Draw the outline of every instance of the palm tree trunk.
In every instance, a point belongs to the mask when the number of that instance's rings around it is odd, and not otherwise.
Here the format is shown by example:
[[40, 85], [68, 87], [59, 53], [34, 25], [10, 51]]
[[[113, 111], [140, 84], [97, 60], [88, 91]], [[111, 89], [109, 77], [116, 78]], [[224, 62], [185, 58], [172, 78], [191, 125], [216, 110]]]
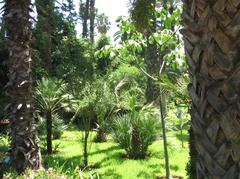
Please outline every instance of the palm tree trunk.
[[95, 141], [98, 142], [106, 142], [107, 140], [106, 131], [101, 127], [100, 127], [97, 132], [96, 139]]
[[85, 6], [83, 7], [85, 7], [84, 11], [84, 15], [82, 21], [83, 19], [83, 27], [82, 36], [83, 38], [87, 38], [88, 36], [88, 22], [87, 24], [89, 17], [89, 1], [91, 0], [86, 0]]
[[90, 0], [90, 39], [91, 43], [94, 43], [94, 37], [95, 23], [95, 0]]
[[44, 43], [44, 45], [40, 44], [41, 46], [41, 52], [43, 60], [44, 61], [47, 72], [50, 74], [52, 73], [52, 60], [51, 56], [52, 46], [52, 40], [51, 36], [52, 32], [53, 11], [54, 5], [53, 0], [36, 0], [36, 7], [38, 15], [38, 27], [40, 28], [40, 32], [41, 36], [40, 37]]
[[5, 13], [4, 15], [6, 24], [9, 55], [9, 82], [7, 85], [7, 93], [10, 97], [9, 116], [11, 120], [11, 130], [12, 140], [11, 144], [12, 152], [11, 154], [13, 162], [12, 161], [13, 167], [18, 171], [16, 172], [21, 173], [28, 167], [35, 169], [39, 169], [41, 166], [41, 157], [39, 147], [39, 138], [37, 137], [36, 126], [34, 123], [33, 112], [34, 112], [32, 104], [32, 88], [31, 59], [31, 51], [30, 47], [31, 35], [31, 30], [30, 15], [29, 15], [31, 0], [5, 0]]
[[[151, 16], [152, 23], [148, 30], [147, 35], [147, 42], [146, 57], [147, 73], [151, 75], [152, 76], [157, 76], [159, 72], [160, 62], [159, 63], [157, 52], [158, 52], [157, 45], [156, 43], [150, 43], [150, 35], [156, 32], [156, 18], [154, 13], [152, 17]], [[147, 81], [147, 88], [145, 93], [147, 103], [150, 103], [156, 100], [159, 96], [159, 89], [157, 84], [150, 78], [148, 78]], [[156, 0], [155, 3], [154, 5], [156, 5]]]
[[46, 114], [47, 134], [47, 152], [48, 154], [52, 154], [52, 114], [49, 110]]
[[146, 156], [141, 156], [141, 146], [140, 135], [138, 127], [135, 123], [134, 121], [133, 123], [132, 135], [131, 146], [131, 153], [128, 155], [130, 155], [129, 157], [133, 159], [143, 158]]
[[183, 20], [184, 28], [182, 31], [184, 38], [186, 55], [188, 60], [191, 82], [189, 89], [191, 95], [192, 101], [191, 115], [192, 119], [192, 126], [195, 138], [195, 143], [199, 160], [197, 164], [197, 178], [214, 178], [218, 179], [229, 178], [234, 179], [239, 178], [240, 147], [239, 98], [240, 93], [239, 89], [240, 81], [239, 69], [240, 63], [239, 58], [240, 54], [239, 47], [239, 29], [240, 23], [239, 19], [240, 1], [222, 1], [204, 0], [200, 1], [192, 0], [184, 0]]

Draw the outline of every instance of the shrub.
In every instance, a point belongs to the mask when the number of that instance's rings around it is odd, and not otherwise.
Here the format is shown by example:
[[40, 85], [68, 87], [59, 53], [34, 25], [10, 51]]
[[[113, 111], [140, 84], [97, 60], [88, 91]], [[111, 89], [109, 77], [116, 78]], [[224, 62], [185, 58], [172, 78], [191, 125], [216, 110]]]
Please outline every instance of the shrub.
[[115, 118], [113, 122], [113, 137], [116, 142], [119, 143], [120, 146], [126, 150], [127, 154], [130, 154], [131, 152], [131, 146], [132, 132], [131, 119], [130, 115], [126, 114], [127, 115], [120, 115]]
[[139, 117], [134, 119], [131, 114], [127, 114], [118, 116], [114, 119], [113, 124], [113, 137], [116, 142], [127, 152], [127, 156], [134, 159], [139, 158], [145, 158], [147, 154], [147, 150], [149, 145], [151, 145], [154, 140], [156, 140], [157, 135], [159, 131], [159, 127], [160, 125], [158, 120], [154, 114], [149, 114], [151, 113], [146, 114], [142, 114], [142, 112], [137, 112], [139, 113]]
[[[63, 119], [61, 119], [61, 118], [58, 114], [54, 114], [53, 117], [53, 118], [52, 135], [53, 139], [60, 139], [64, 131], [67, 127], [67, 125], [65, 125]], [[38, 132], [40, 135], [44, 135], [46, 134], [45, 130], [46, 132], [46, 119], [44, 117], [38, 116]]]
[[[44, 116], [46, 119], [47, 146], [47, 150], [48, 154], [52, 154], [52, 146], [53, 120], [54, 114], [55, 114], [62, 109], [64, 109], [69, 110], [69, 106], [71, 102], [71, 95], [67, 94], [65, 90], [66, 90], [66, 85], [62, 80], [41, 78], [43, 79], [38, 81], [37, 80], [37, 85], [34, 97], [35, 97], [36, 108], [38, 109], [39, 113], [39, 115]], [[55, 122], [57, 121], [56, 119]]]

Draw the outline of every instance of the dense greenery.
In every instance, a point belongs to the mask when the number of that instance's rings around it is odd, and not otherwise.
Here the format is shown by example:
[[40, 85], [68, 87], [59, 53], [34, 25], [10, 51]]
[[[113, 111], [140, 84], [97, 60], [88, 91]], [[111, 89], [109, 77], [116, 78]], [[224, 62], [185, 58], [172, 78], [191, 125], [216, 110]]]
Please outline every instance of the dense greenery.
[[[85, 176], [105, 178], [151, 178], [165, 175], [164, 170], [165, 166], [164, 157], [168, 159], [169, 152], [171, 174], [181, 177], [186, 177], [185, 167], [188, 160], [188, 153], [187, 144], [189, 124], [189, 99], [187, 88], [189, 81], [181, 37], [179, 31], [180, 27], [181, 2], [170, 3], [154, 1], [137, 0], [131, 1], [131, 17], [120, 17], [116, 20], [118, 24], [118, 29], [113, 38], [107, 35], [110, 25], [108, 17], [97, 10], [95, 6], [95, 0], [80, 1], [80, 12], [77, 12], [72, 0], [65, 0], [62, 4], [52, 1], [49, 5], [36, 0], [37, 17], [31, 28], [33, 38], [31, 43], [33, 64], [32, 70], [33, 84], [34, 89], [31, 102], [35, 105], [35, 109], [31, 111], [37, 126], [38, 134], [41, 140], [41, 151], [45, 170], [35, 172], [28, 168], [22, 178], [33, 175], [37, 178], [66, 177], [80, 178]], [[4, 20], [1, 24], [0, 39], [0, 89], [0, 119], [9, 117], [2, 111], [9, 101], [3, 92], [7, 83], [6, 71], [7, 51], [5, 46], [4, 25]], [[0, 132], [5, 134], [0, 138], [0, 150], [4, 151], [0, 158], [0, 170], [6, 172], [5, 178], [18, 177], [14, 170], [8, 170], [11, 160], [6, 162], [12, 155], [9, 141], [14, 132], [6, 125], [1, 125]], [[82, 26], [82, 34], [75, 30], [80, 19]], [[161, 145], [164, 139], [165, 145]]]

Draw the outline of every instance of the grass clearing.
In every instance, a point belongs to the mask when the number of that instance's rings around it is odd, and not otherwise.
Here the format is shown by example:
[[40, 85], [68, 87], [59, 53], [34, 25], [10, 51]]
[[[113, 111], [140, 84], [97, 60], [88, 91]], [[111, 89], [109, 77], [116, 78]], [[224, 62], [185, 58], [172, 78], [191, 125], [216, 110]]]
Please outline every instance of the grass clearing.
[[[111, 136], [108, 136], [108, 142], [104, 143], [100, 143], [88, 142], [91, 147], [89, 153], [89, 164], [96, 167], [94, 170], [85, 172], [87, 176], [89, 173], [96, 176], [96, 172], [101, 178], [106, 179], [110, 178], [119, 179], [151, 178], [155, 178], [158, 176], [164, 176], [165, 172], [164, 163], [164, 154], [163, 149], [162, 140], [155, 141], [149, 148], [149, 154], [147, 158], [143, 160], [131, 160], [124, 157], [125, 151], [119, 148], [117, 144], [113, 142]], [[45, 167], [49, 168], [53, 168], [60, 172], [64, 173], [70, 177], [74, 171], [76, 173], [76, 168], [82, 166], [83, 156], [83, 147], [81, 140], [82, 132], [77, 130], [72, 129], [65, 132], [60, 140], [54, 140], [54, 144], [61, 142], [61, 144], [59, 148], [59, 152], [51, 156], [45, 155], [43, 157]], [[178, 133], [174, 132], [169, 132], [168, 135], [170, 166], [172, 175], [177, 176], [181, 176], [186, 178], [186, 173], [185, 168], [189, 158], [188, 152], [187, 135], [187, 131], [184, 131], [184, 142], [185, 148], [182, 148]], [[91, 142], [95, 136], [95, 132], [91, 132]]]

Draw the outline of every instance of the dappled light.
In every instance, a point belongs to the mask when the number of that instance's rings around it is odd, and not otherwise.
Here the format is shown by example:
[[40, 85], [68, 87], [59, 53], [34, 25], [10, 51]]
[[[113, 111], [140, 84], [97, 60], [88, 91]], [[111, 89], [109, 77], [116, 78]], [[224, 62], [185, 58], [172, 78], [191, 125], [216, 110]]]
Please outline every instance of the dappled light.
[[63, 0], [59, 1], [25, 0], [3, 0], [1, 7], [3, 13], [0, 16], [0, 179], [16, 178], [83, 179], [87, 178], [106, 179], [227, 179], [236, 179], [240, 177], [239, 166], [240, 159], [239, 90], [239, 27], [240, 23], [239, 18], [240, 2], [232, 0], [211, 1], [207, 0], [104, 0]]

